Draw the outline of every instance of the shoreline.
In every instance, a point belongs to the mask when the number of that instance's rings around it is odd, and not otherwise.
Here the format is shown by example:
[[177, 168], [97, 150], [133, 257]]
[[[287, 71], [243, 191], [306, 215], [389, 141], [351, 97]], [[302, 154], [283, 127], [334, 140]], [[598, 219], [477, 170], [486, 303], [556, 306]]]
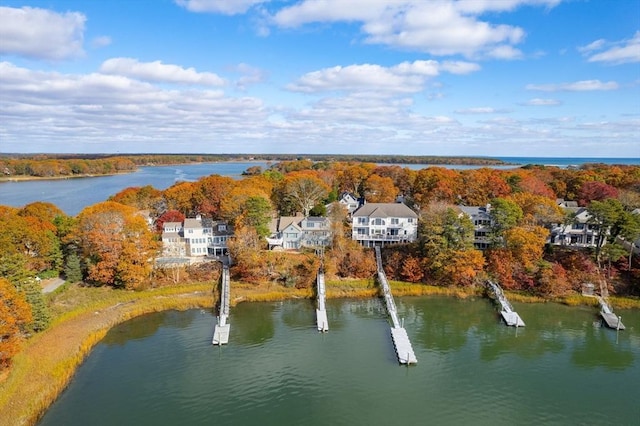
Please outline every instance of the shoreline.
[[[216, 288], [212, 283], [197, 283], [147, 290], [136, 293], [109, 289], [96, 289], [94, 299], [70, 311], [62, 311], [55, 318], [50, 328], [26, 342], [22, 350], [14, 359], [14, 364], [6, 378], [0, 382], [0, 426], [34, 425], [65, 389], [74, 377], [76, 371], [111, 328], [130, 319], [146, 314], [168, 310], [209, 309], [213, 308], [217, 299]], [[299, 289], [267, 284], [234, 283], [234, 295], [232, 305], [244, 302], [269, 302], [293, 299], [314, 299], [314, 288]], [[392, 281], [394, 296], [400, 297], [417, 296], [438, 296], [464, 298], [482, 295], [479, 288], [440, 287]], [[327, 281], [327, 298], [332, 299], [344, 298], [359, 299], [378, 297], [379, 291], [373, 279], [365, 280]], [[509, 297], [521, 303], [545, 303], [550, 301], [537, 297], [509, 293]], [[586, 304], [595, 306], [591, 299], [580, 296], [571, 296], [571, 301], [556, 300], [552, 301], [572, 305]]]

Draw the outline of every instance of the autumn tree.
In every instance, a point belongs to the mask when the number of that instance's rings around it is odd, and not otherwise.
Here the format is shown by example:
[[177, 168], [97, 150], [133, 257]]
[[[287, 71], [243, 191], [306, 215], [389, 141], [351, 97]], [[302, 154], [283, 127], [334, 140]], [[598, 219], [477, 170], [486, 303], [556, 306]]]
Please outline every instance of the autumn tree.
[[185, 215], [176, 210], [169, 210], [156, 219], [155, 223], [155, 227], [157, 232], [162, 232], [164, 228], [164, 224], [168, 222], [176, 222], [183, 223], [185, 219]]
[[108, 198], [112, 201], [127, 205], [142, 210], [150, 209], [162, 198], [162, 191], [156, 189], [150, 185], [139, 187], [129, 187]]
[[211, 218], [220, 218], [222, 210], [221, 206], [226, 193], [232, 189], [235, 185], [235, 181], [229, 177], [217, 175], [213, 175], [199, 179], [194, 185], [195, 189], [193, 195], [194, 210], [198, 213]]
[[458, 196], [461, 192], [460, 186], [461, 180], [460, 174], [454, 170], [441, 167], [429, 167], [416, 172], [411, 192], [411, 198], [414, 204], [420, 208], [424, 208], [433, 202], [441, 202], [453, 204], [458, 202]]
[[87, 281], [97, 285], [109, 285], [122, 288], [133, 289], [142, 287], [150, 275], [153, 260], [159, 247], [158, 243], [143, 217], [137, 213], [136, 209], [117, 203], [108, 201], [85, 208], [78, 216], [77, 236], [86, 269]]
[[592, 201], [601, 201], [612, 198], [617, 198], [618, 194], [617, 188], [602, 182], [596, 181], [585, 182], [579, 189], [578, 201], [581, 206], [585, 206]]
[[489, 237], [493, 246], [500, 246], [504, 245], [504, 233], [517, 225], [523, 217], [522, 209], [513, 201], [505, 198], [495, 198], [491, 200], [491, 206], [489, 213], [493, 221], [491, 229], [491, 233]]
[[373, 174], [367, 178], [364, 184], [364, 194], [366, 201], [374, 203], [390, 203], [395, 201], [398, 194], [398, 190], [395, 186], [392, 179], [387, 177], [381, 177], [375, 174]]
[[564, 213], [555, 201], [549, 198], [539, 195], [532, 194], [527, 192], [521, 192], [510, 195], [508, 198], [516, 203], [521, 209], [523, 214], [522, 223], [546, 227], [552, 224], [562, 223], [564, 219]]
[[596, 231], [596, 260], [600, 268], [600, 254], [602, 248], [608, 239], [614, 240], [620, 232], [621, 228], [624, 210], [621, 203], [615, 199], [607, 199], [603, 201], [593, 201], [589, 204], [588, 209], [589, 217], [588, 222]]
[[527, 227], [513, 227], [505, 231], [503, 235], [505, 248], [511, 252], [513, 260], [520, 263], [525, 270], [533, 270], [535, 264], [542, 259], [544, 248], [549, 232], [547, 229], [536, 226], [531, 226]]
[[283, 194], [285, 202], [295, 210], [289, 213], [301, 212], [307, 218], [311, 209], [328, 195], [329, 191], [329, 187], [312, 172], [294, 172], [285, 176], [282, 187]]
[[14, 286], [6, 278], [0, 278], [0, 371], [10, 366], [12, 357], [19, 351], [20, 344], [27, 330], [27, 326], [32, 322], [32, 316], [30, 306], [26, 301], [24, 295], [16, 290]]

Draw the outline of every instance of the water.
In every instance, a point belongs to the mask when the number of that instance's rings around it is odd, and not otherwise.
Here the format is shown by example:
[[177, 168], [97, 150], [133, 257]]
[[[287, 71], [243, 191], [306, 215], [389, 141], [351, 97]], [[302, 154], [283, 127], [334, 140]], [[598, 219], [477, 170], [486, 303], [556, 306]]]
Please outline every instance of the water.
[[231, 334], [228, 346], [216, 347], [210, 344], [214, 318], [205, 311], [165, 312], [137, 318], [112, 329], [77, 372], [73, 382], [41, 420], [40, 425], [246, 425], [390, 425], [444, 424], [503, 425], [526, 424], [565, 425], [637, 425], [640, 417], [640, 311], [621, 311], [627, 330], [620, 332], [599, 327], [595, 309], [551, 304], [514, 305], [528, 326], [516, 329], [500, 324], [493, 306], [486, 300], [461, 300], [439, 297], [397, 298], [397, 304], [418, 359], [418, 366], [399, 367], [391, 342], [387, 318], [380, 300], [329, 300], [326, 307], [331, 330], [324, 335], [316, 332], [313, 302], [243, 303], [231, 309]]
[[[222, 162], [218, 163], [190, 164], [183, 165], [144, 167], [133, 173], [120, 175], [88, 178], [10, 182], [0, 182], [0, 204], [18, 207], [37, 201], [51, 202], [69, 215], [74, 216], [87, 206], [104, 201], [109, 197], [128, 187], [151, 185], [155, 188], [162, 190], [180, 181], [194, 181], [201, 177], [216, 174], [236, 178], [240, 177], [242, 172], [252, 166], [259, 166], [265, 169], [270, 165], [265, 162]], [[583, 164], [587, 162], [600, 162], [608, 164], [621, 164], [640, 165], [640, 159], [634, 158], [543, 158], [521, 157], [498, 157], [505, 161], [520, 165], [532, 164], [553, 165], [564, 167]], [[463, 170], [484, 167], [475, 165], [437, 165], [441, 167]], [[416, 170], [430, 166], [426, 164], [407, 164], [401, 166]], [[511, 169], [519, 166], [509, 165], [507, 166], [490, 166], [497, 169]]]
[[217, 163], [191, 164], [168, 166], [141, 167], [135, 172], [126, 174], [85, 178], [7, 182], [0, 183], [0, 204], [17, 207], [21, 207], [29, 203], [40, 201], [52, 203], [69, 215], [76, 216], [83, 208], [106, 200], [111, 196], [128, 187], [137, 187], [150, 185], [157, 189], [162, 190], [180, 181], [194, 181], [201, 177], [216, 174], [235, 178], [239, 178], [243, 172], [253, 165], [267, 168], [267, 163], [255, 162], [221, 162]]

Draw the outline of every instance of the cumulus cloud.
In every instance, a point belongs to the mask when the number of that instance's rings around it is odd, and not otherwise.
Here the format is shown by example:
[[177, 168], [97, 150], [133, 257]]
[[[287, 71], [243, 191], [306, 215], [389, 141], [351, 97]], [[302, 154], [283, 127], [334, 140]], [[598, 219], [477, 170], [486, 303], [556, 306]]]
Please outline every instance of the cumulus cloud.
[[271, 0], [176, 0], [176, 4], [183, 7], [192, 12], [202, 12], [219, 13], [227, 15], [233, 15], [247, 12], [252, 6], [270, 1]]
[[580, 51], [591, 56], [587, 57], [589, 62], [599, 62], [614, 65], [640, 62], [640, 31], [637, 31], [631, 39], [624, 40], [616, 42], [609, 43], [604, 40], [598, 40], [586, 46], [579, 48]]
[[458, 74], [464, 74], [479, 70], [479, 65], [465, 62], [448, 62], [442, 63], [432, 60], [420, 60], [412, 62], [404, 62], [392, 67], [386, 67], [375, 64], [361, 64], [345, 66], [337, 66], [316, 71], [305, 74], [292, 84], [288, 85], [289, 90], [308, 93], [331, 91], [339, 91], [362, 92], [370, 91], [382, 94], [414, 93], [422, 91], [428, 79], [438, 76], [442, 70]]
[[82, 13], [74, 12], [58, 13], [45, 9], [26, 7], [20, 8], [0, 7], [0, 55], [16, 55], [34, 59], [55, 60], [61, 60], [83, 55], [83, 40], [86, 18]]
[[483, 56], [501, 59], [512, 59], [520, 57], [522, 53], [513, 46], [522, 41], [525, 34], [523, 29], [511, 25], [495, 24], [481, 20], [480, 16], [488, 12], [504, 12], [511, 11], [523, 5], [542, 5], [553, 8], [561, 0], [505, 0], [501, 1], [483, 0], [456, 1], [446, 0], [350, 0], [349, 7], [344, 7], [344, 0], [305, 0], [291, 6], [285, 7], [274, 14], [273, 23], [283, 27], [294, 27], [316, 22], [351, 22], [360, 23], [367, 42], [426, 52], [435, 55], [448, 55], [461, 54], [468, 57]]
[[224, 85], [224, 80], [216, 74], [208, 72], [198, 72], [193, 68], [184, 68], [180, 66], [171, 64], [165, 64], [160, 61], [148, 62], [141, 62], [132, 58], [113, 58], [104, 62], [100, 68], [100, 72], [106, 74], [119, 75], [146, 81], [178, 84], [197, 85], [206, 85], [217, 86]]
[[606, 82], [602, 82], [599, 80], [583, 80], [585, 81], [580, 81], [568, 83], [546, 84], [542, 84], [538, 85], [534, 84], [530, 84], [526, 86], [527, 90], [545, 91], [549, 92], [566, 91], [600, 91], [617, 90], [619, 87], [618, 83], [613, 81]]

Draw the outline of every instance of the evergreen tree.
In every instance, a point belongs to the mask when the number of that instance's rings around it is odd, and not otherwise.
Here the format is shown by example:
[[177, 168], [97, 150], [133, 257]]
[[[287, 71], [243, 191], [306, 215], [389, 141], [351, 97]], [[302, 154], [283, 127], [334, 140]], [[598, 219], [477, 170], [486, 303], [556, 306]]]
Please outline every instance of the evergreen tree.
[[72, 253], [67, 256], [66, 263], [64, 271], [66, 279], [69, 283], [74, 283], [78, 282], [82, 280], [82, 273], [81, 269], [80, 258], [74, 253]]

